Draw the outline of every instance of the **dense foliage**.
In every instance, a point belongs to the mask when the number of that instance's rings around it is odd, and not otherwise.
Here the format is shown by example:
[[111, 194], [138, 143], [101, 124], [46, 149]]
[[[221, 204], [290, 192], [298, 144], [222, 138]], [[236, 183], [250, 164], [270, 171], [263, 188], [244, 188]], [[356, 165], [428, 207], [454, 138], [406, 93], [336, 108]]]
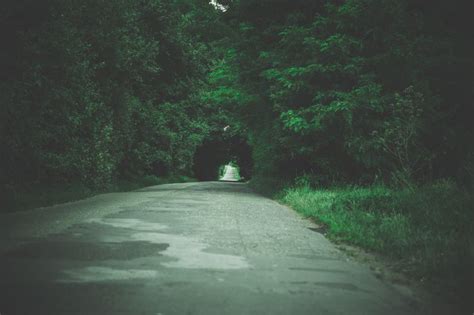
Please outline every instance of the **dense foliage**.
[[[469, 117], [473, 96], [473, 46], [469, 26], [471, 6], [458, 0], [457, 5], [436, 1], [428, 5], [421, 1], [375, 0], [326, 1], [244, 0], [222, 2], [226, 10], [216, 9], [205, 1], [180, 0], [110, 1], [9, 1], [4, 4], [0, 17], [4, 48], [1, 53], [1, 183], [11, 185], [18, 183], [80, 181], [94, 187], [105, 187], [113, 178], [140, 175], [192, 174], [196, 150], [203, 142], [221, 144], [231, 139], [247, 139], [251, 146], [257, 174], [294, 178], [305, 174], [318, 184], [387, 182], [405, 186], [450, 176], [465, 184], [472, 181], [474, 132]], [[221, 129], [228, 123], [232, 129], [225, 134]]]
[[91, 187], [104, 188], [115, 178], [152, 174], [160, 176], [190, 173], [195, 150], [213, 127], [212, 118], [214, 109], [201, 102], [199, 95], [206, 85], [205, 77], [214, 55], [208, 44], [216, 35], [206, 31], [217, 19], [217, 12], [204, 1], [121, 0], [117, 1], [55, 1], [12, 0], [3, 4], [0, 19], [2, 36], [0, 98], [0, 140], [2, 144], [0, 184], [14, 185], [38, 182], [46, 184], [80, 181]]
[[237, 39], [227, 55], [226, 66], [220, 70], [236, 70], [239, 84], [223, 82], [220, 90], [230, 91], [229, 101], [241, 95], [236, 105], [250, 129], [250, 140], [254, 146], [257, 171], [265, 175], [276, 174], [294, 177], [304, 174], [314, 176], [315, 183], [369, 183], [380, 181], [404, 185], [444, 177], [455, 177], [461, 182], [472, 181], [473, 126], [468, 117], [472, 106], [473, 92], [473, 49], [469, 13], [473, 5], [460, 1], [456, 3], [388, 0], [308, 1], [271, 1], [242, 0], [230, 2], [227, 19], [234, 28]]

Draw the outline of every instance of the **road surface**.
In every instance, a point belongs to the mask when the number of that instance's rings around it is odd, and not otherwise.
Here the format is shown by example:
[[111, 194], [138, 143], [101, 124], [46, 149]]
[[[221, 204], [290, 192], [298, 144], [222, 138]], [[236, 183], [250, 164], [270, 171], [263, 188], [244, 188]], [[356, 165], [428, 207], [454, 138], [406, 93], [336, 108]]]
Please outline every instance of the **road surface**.
[[231, 165], [225, 165], [224, 172], [223, 176], [219, 179], [222, 181], [239, 181], [240, 178], [239, 173], [237, 168]]
[[244, 183], [205, 182], [154, 186], [134, 192], [105, 194], [77, 202], [24, 212], [0, 215], [0, 311], [1, 315], [20, 314], [148, 314], [207, 314], [416, 314], [412, 301], [391, 286], [378, 280], [367, 267], [350, 260], [320, 234], [312, 230], [313, 225], [288, 208], [252, 192]]

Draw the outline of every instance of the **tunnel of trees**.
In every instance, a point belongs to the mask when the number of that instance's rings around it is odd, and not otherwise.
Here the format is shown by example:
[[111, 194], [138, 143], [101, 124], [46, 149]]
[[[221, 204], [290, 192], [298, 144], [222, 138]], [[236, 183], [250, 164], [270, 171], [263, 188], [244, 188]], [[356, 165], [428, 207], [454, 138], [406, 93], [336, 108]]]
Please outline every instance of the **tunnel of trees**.
[[[383, 217], [398, 209], [407, 209], [403, 215], [415, 227], [432, 221], [426, 231], [445, 231], [444, 236], [437, 238], [427, 232], [423, 239], [439, 240], [446, 251], [432, 250], [445, 255], [425, 261], [447, 261], [445, 257], [469, 257], [449, 253], [459, 247], [465, 254], [467, 246], [451, 246], [446, 235], [459, 244], [472, 244], [472, 195], [474, 172], [474, 126], [472, 122], [474, 74], [473, 1], [366, 0], [223, 0], [212, 6], [208, 0], [4, 0], [0, 9], [0, 144], [0, 179], [2, 211], [45, 187], [82, 187], [93, 193], [112, 190], [119, 181], [154, 183], [157, 178], [194, 177], [201, 180], [215, 180], [220, 166], [233, 161], [240, 166], [241, 174], [258, 188], [302, 185], [307, 188], [350, 187], [377, 187], [365, 194], [349, 193], [350, 199], [357, 195], [364, 209], [387, 202], [378, 208]], [[353, 207], [356, 202], [344, 199], [340, 207]], [[370, 221], [369, 225], [389, 229], [385, 224]], [[416, 209], [425, 209], [421, 220], [414, 214]], [[411, 246], [415, 250], [424, 240]]]
[[219, 176], [219, 171], [221, 167], [233, 161], [239, 168], [239, 172], [242, 180], [247, 180], [251, 178], [253, 164], [251, 148], [244, 138], [237, 136], [228, 136], [219, 135], [207, 140], [200, 146], [196, 150], [193, 162], [193, 173], [196, 178], [200, 180], [217, 180]]
[[[158, 176], [183, 175], [213, 178], [216, 164], [230, 158], [228, 139], [215, 137], [225, 125], [234, 125], [240, 135], [234, 141], [235, 158], [246, 156], [244, 170], [265, 177], [295, 178], [305, 174], [322, 184], [341, 183], [369, 184], [375, 181], [389, 183], [428, 182], [438, 178], [451, 178], [464, 185], [472, 185], [473, 133], [471, 120], [472, 98], [472, 62], [471, 5], [467, 2], [424, 1], [366, 0], [329, 1], [244, 0], [224, 1], [217, 9], [206, 1], [180, 0], [61, 1], [5, 0], [0, 17], [3, 49], [0, 53], [1, 81], [1, 185], [11, 192], [32, 184], [61, 184], [79, 182], [93, 189], [104, 189], [116, 180], [151, 175]], [[248, 151], [252, 151], [252, 162], [247, 161]]]

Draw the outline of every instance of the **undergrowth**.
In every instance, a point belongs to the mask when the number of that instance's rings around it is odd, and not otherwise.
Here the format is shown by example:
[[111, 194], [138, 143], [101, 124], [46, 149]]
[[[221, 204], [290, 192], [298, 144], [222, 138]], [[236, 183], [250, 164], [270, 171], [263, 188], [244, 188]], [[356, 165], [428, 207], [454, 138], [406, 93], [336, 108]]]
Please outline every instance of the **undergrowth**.
[[279, 199], [307, 217], [311, 218], [325, 227], [329, 238], [361, 247], [368, 250], [379, 253], [398, 261], [399, 270], [427, 284], [433, 288], [449, 288], [455, 296], [463, 298], [466, 302], [473, 290], [474, 226], [474, 198], [471, 192], [465, 191], [448, 181], [443, 181], [414, 189], [395, 190], [384, 186], [360, 187], [346, 187], [327, 189], [319, 189], [311, 188], [307, 185], [286, 189], [280, 194]]

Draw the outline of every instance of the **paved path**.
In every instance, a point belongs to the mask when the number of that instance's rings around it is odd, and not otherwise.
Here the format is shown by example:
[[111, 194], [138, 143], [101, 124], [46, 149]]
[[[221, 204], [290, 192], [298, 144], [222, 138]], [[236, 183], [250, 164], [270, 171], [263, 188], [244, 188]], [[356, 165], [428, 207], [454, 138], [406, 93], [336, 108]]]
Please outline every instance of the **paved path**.
[[224, 175], [219, 179], [222, 181], [238, 181], [240, 178], [239, 173], [237, 168], [231, 165], [225, 165], [224, 171]]
[[107, 194], [74, 203], [8, 215], [0, 215], [0, 311], [1, 315], [20, 314], [154, 314], [273, 314], [412, 314], [410, 301], [388, 285], [375, 278], [367, 268], [349, 260], [320, 234], [311, 230], [312, 225], [291, 210], [273, 201], [252, 193], [244, 183], [206, 182], [155, 186], [134, 192]]

